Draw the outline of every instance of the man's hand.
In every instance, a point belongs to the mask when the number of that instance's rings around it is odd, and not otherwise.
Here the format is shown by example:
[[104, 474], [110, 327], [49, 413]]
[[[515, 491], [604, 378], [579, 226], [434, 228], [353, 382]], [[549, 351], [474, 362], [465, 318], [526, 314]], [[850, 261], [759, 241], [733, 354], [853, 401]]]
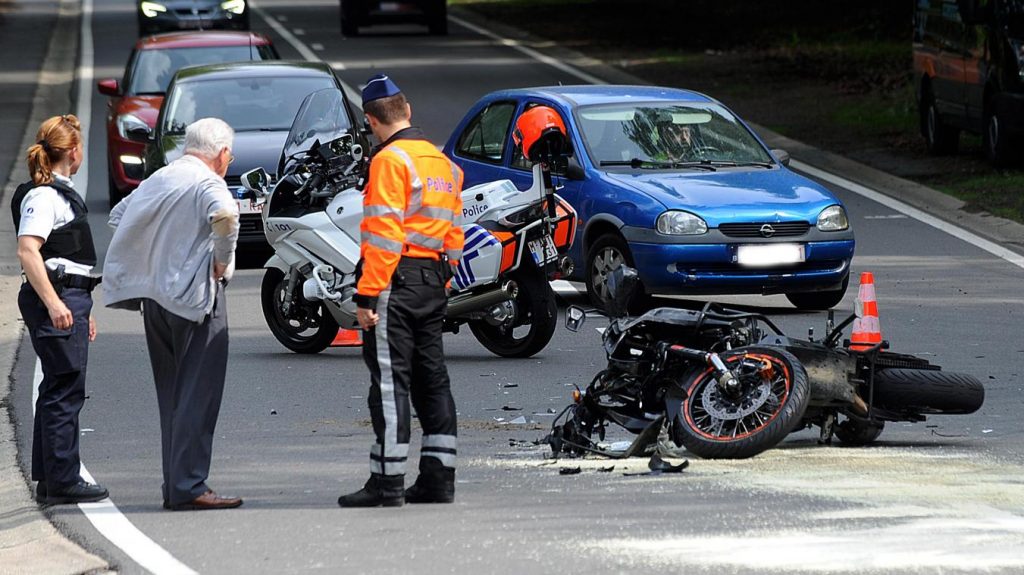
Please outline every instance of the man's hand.
[[94, 342], [96, 338], [97, 333], [96, 322], [93, 316], [90, 314], [89, 321], [89, 336], [88, 338], [90, 342]]
[[379, 316], [375, 311], [364, 308], [357, 308], [357, 320], [360, 326], [364, 330], [368, 330], [376, 326], [379, 321]]
[[53, 306], [48, 308], [50, 319], [55, 328], [63, 330], [67, 330], [72, 328], [74, 319], [72, 313], [62, 300], [57, 299]]
[[213, 273], [214, 279], [218, 281], [222, 279], [227, 271], [228, 265], [217, 262], [214, 262]]

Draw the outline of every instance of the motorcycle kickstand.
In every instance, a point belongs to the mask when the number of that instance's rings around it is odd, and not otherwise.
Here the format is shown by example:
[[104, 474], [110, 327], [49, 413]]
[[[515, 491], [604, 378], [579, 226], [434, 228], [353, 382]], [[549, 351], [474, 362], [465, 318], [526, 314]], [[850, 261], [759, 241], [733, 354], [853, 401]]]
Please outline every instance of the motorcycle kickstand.
[[818, 445], [831, 445], [832, 439], [834, 434], [836, 419], [835, 414], [829, 413], [825, 417], [820, 426], [820, 432], [818, 440]]

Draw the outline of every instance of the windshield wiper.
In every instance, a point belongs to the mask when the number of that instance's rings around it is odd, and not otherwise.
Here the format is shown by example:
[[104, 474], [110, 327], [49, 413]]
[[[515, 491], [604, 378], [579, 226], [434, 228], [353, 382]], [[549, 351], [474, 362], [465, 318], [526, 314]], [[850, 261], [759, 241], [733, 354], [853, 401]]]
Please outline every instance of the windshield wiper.
[[728, 160], [703, 160], [703, 162], [719, 167], [760, 167], [768, 169], [773, 168], [774, 164], [770, 162], [750, 161], [739, 162]]
[[717, 169], [712, 161], [708, 160], [702, 160], [698, 161], [689, 161], [675, 162], [671, 163], [671, 167], [689, 169], [703, 169], [709, 171], [717, 171]]
[[650, 160], [646, 160], [638, 158], [634, 158], [630, 160], [603, 160], [599, 162], [600, 167], [604, 167], [627, 166], [636, 169], [644, 167], [672, 167], [673, 163], [669, 162]]

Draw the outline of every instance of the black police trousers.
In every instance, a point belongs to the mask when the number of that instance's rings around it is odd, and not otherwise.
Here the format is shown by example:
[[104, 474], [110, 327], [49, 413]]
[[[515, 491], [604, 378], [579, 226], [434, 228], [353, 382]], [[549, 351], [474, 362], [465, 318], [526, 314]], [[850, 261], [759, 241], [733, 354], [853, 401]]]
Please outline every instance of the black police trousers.
[[45, 483], [50, 492], [58, 491], [80, 482], [79, 430], [79, 413], [84, 405], [86, 372], [89, 341], [89, 319], [93, 303], [90, 291], [77, 288], [65, 288], [59, 296], [73, 314], [73, 326], [67, 330], [57, 329], [52, 323], [47, 308], [27, 281], [22, 285], [18, 299], [19, 307], [41, 366], [42, 376], [35, 410], [32, 449], [32, 480]]
[[403, 257], [388, 288], [379, 295], [377, 309], [379, 323], [364, 334], [363, 356], [372, 377], [368, 401], [376, 442], [371, 449], [370, 461], [371, 473], [389, 476], [405, 475], [411, 426], [410, 398], [423, 430], [420, 464], [420, 473], [437, 474], [445, 467], [454, 470], [456, 453], [456, 411], [444, 358], [442, 330], [447, 303], [445, 284], [449, 276], [446, 272], [447, 262]]

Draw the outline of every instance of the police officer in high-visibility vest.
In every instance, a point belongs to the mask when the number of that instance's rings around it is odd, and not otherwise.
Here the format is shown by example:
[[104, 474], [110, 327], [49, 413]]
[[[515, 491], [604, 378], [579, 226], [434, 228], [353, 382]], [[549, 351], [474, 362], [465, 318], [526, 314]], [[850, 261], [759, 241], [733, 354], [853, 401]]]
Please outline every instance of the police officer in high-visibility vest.
[[[411, 108], [397, 86], [385, 74], [372, 77], [362, 91], [363, 110], [379, 145], [374, 151], [365, 192], [361, 255], [356, 297], [358, 322], [365, 332], [363, 354], [372, 378], [368, 401], [376, 440], [370, 451], [370, 478], [361, 490], [338, 498], [341, 507], [401, 506], [405, 503], [451, 503], [454, 499], [456, 443], [456, 413], [443, 353], [442, 328], [447, 302], [446, 289], [453, 274], [451, 268], [461, 257], [464, 239], [461, 228], [453, 223], [461, 208], [462, 171], [410, 124]], [[423, 430], [419, 475], [410, 489], [403, 489], [410, 438], [410, 397]]]
[[79, 121], [71, 115], [53, 117], [43, 122], [37, 134], [37, 142], [28, 149], [28, 166], [33, 180], [18, 187], [13, 195], [11, 208], [18, 239], [18, 256], [26, 278], [18, 297], [19, 307], [41, 367], [42, 375], [34, 418], [31, 477], [38, 482], [36, 497], [39, 502], [53, 504], [99, 501], [107, 496], [106, 488], [84, 481], [80, 474], [79, 439], [79, 413], [84, 405], [86, 370], [89, 342], [95, 339], [95, 326], [91, 316], [92, 303], [91, 291], [100, 281], [90, 273], [97, 260], [85, 203], [74, 187], [70, 177], [77, 172], [84, 159], [84, 144]]

